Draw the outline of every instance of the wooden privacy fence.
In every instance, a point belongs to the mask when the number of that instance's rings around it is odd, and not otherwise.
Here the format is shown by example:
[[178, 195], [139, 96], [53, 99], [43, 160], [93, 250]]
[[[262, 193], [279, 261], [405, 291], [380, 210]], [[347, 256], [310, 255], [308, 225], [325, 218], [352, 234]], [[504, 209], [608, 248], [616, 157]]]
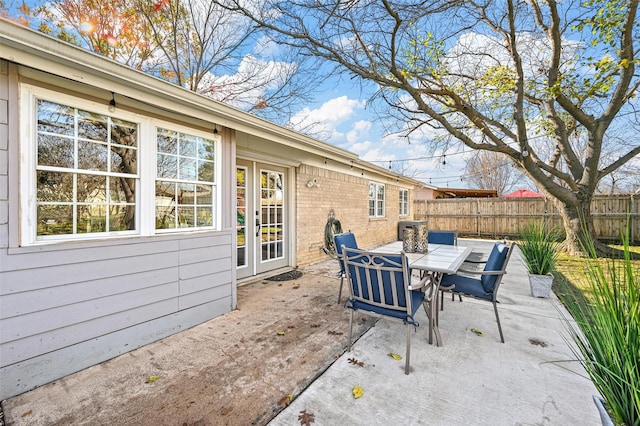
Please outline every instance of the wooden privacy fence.
[[[430, 229], [457, 229], [460, 235], [497, 238], [517, 236], [519, 230], [533, 220], [543, 220], [548, 228], [555, 226], [562, 228], [563, 224], [562, 217], [552, 202], [544, 198], [460, 198], [452, 199], [414, 200], [414, 220], [427, 220]], [[597, 196], [593, 199], [591, 209], [596, 234], [599, 239], [620, 242], [621, 234], [630, 220], [630, 235], [632, 243], [636, 244], [640, 242], [640, 197], [632, 195], [616, 195], [614, 196]]]

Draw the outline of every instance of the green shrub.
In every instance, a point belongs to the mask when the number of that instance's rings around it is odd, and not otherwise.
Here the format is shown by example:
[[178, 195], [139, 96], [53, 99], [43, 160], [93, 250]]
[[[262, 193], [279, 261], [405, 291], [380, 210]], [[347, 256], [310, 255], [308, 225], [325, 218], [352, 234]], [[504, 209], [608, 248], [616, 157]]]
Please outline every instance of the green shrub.
[[568, 296], [563, 300], [575, 322], [566, 317], [567, 327], [575, 346], [571, 345], [572, 350], [583, 366], [597, 389], [606, 402], [607, 409], [615, 422], [626, 425], [640, 426], [640, 277], [638, 265], [632, 262], [627, 235], [624, 239], [624, 258], [605, 262], [599, 261], [593, 243], [586, 251], [590, 257], [587, 261], [587, 291], [584, 299]]
[[532, 222], [519, 232], [519, 246], [529, 273], [536, 275], [547, 275], [554, 270], [558, 255], [558, 241], [560, 234], [556, 227], [547, 232], [543, 222]]

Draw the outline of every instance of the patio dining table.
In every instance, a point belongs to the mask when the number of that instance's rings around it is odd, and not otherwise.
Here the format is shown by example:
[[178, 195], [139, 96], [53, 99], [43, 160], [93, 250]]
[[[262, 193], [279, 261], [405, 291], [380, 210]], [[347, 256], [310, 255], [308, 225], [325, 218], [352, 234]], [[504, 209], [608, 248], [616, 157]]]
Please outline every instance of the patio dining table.
[[[412, 270], [418, 270], [422, 274], [426, 273], [432, 276], [433, 280], [431, 286], [429, 322], [429, 343], [433, 344], [433, 335], [435, 335], [437, 346], [442, 346], [442, 339], [438, 328], [437, 313], [439, 306], [439, 298], [438, 296], [440, 284], [443, 274], [453, 274], [457, 272], [460, 267], [465, 261], [471, 252], [473, 248], [454, 245], [432, 244], [428, 244], [428, 250], [424, 253], [417, 252], [405, 253], [409, 261], [409, 268]], [[381, 253], [400, 253], [403, 249], [402, 241], [396, 241], [370, 250]]]

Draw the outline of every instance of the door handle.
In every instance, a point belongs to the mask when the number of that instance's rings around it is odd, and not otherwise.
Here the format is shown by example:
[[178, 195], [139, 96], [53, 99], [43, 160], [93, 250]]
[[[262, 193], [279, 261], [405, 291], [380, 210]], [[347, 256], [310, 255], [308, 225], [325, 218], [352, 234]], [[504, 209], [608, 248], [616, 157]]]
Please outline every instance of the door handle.
[[261, 226], [260, 219], [258, 218], [256, 218], [256, 236], [257, 238], [260, 234]]

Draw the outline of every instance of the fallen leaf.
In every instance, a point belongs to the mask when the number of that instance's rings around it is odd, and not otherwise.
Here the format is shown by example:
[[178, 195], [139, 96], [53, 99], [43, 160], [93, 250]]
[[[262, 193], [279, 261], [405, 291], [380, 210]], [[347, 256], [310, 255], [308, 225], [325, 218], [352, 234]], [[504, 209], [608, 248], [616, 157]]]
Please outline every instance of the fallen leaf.
[[388, 353], [388, 357], [389, 356], [396, 360], [401, 360], [402, 358], [403, 357], [399, 355], [394, 353]]
[[481, 331], [475, 328], [472, 328], [471, 331], [475, 333], [479, 336], [483, 337], [484, 335]]
[[355, 386], [352, 391], [355, 399], [357, 399], [363, 396], [364, 392], [364, 389], [360, 386]]
[[298, 419], [303, 426], [309, 426], [310, 424], [315, 422], [315, 418], [314, 420], [315, 415], [312, 413], [307, 413], [305, 408], [305, 410], [300, 411], [300, 416], [299, 414]]
[[354, 365], [358, 365], [358, 366], [362, 367], [364, 366], [364, 362], [360, 361], [354, 358], [350, 358], [349, 357], [348, 362]]
[[282, 408], [284, 408], [288, 406], [291, 402], [293, 398], [293, 395], [291, 394], [287, 394], [289, 395], [286, 395], [279, 400], [278, 405]]
[[294, 325], [290, 325], [286, 328], [293, 329], [296, 327]]
[[227, 415], [233, 411], [233, 407], [221, 407], [220, 412], [220, 414], [224, 416]]
[[530, 343], [533, 345], [535, 345], [543, 347], [547, 347], [549, 345], [545, 342], [537, 339], [529, 339]]
[[152, 383], [156, 381], [160, 378], [160, 376], [154, 375], [150, 376], [149, 376], [145, 383]]
[[312, 328], [316, 328], [320, 327], [320, 324], [311, 324], [310, 327]]
[[285, 331], [277, 331], [277, 335], [282, 336], [286, 335], [285, 334]]
[[32, 410], [29, 410], [25, 412], [21, 415], [21, 417], [25, 417], [30, 415], [32, 414]]
[[339, 332], [331, 330], [327, 332], [329, 333], [327, 334], [331, 335], [335, 335], [340, 336], [344, 334], [341, 332]]

